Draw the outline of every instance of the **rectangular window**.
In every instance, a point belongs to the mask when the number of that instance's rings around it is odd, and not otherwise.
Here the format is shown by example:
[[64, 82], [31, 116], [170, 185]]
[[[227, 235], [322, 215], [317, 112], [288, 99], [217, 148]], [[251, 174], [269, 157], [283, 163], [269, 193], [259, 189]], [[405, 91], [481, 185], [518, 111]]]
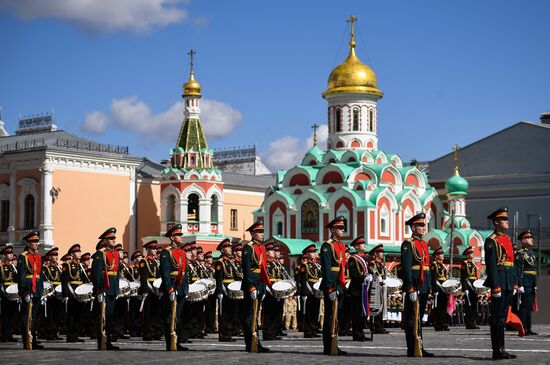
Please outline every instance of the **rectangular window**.
[[9, 200], [3, 200], [1, 201], [0, 212], [0, 231], [4, 232], [8, 230], [9, 224]]
[[230, 212], [230, 230], [238, 230], [238, 220], [237, 209], [231, 209]]

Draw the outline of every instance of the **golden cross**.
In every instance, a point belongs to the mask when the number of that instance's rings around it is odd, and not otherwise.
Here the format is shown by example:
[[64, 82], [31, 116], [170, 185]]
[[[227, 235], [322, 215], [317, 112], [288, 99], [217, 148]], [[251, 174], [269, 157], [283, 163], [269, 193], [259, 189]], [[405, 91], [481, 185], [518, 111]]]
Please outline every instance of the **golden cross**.
[[310, 128], [313, 128], [314, 131], [313, 136], [313, 141], [315, 147], [317, 144], [317, 130], [319, 127], [319, 125], [315, 124]]
[[458, 159], [458, 150], [460, 149], [458, 145], [455, 144], [453, 147], [454, 153], [454, 174], [455, 176], [459, 176]]
[[357, 20], [358, 22], [358, 18], [352, 15], [350, 17], [346, 22], [350, 23], [351, 31], [351, 39], [350, 44], [356, 45], [355, 44], [355, 39], [354, 24]]
[[192, 74], [193, 72], [193, 58], [196, 53], [196, 51], [192, 49], [189, 49], [191, 50], [187, 53], [190, 57], [190, 68]]

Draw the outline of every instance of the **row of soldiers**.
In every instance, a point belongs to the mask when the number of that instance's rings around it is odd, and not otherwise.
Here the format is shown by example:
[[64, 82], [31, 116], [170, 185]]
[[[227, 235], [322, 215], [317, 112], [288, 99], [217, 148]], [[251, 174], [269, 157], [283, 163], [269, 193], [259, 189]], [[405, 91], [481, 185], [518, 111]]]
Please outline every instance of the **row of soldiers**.
[[[114, 244], [116, 229], [111, 227], [101, 235], [95, 255], [81, 254], [80, 245], [74, 244], [68, 251], [68, 259], [61, 267], [57, 266], [58, 249], [53, 249], [45, 254], [46, 264], [38, 254], [38, 231], [25, 236], [26, 250], [18, 257], [17, 266], [13, 265], [11, 246], [3, 249], [2, 290], [15, 282], [19, 284], [21, 331], [25, 348], [42, 348], [36, 338], [36, 325], [40, 307], [44, 305], [44, 322], [51, 332], [46, 339], [58, 339], [57, 314], [64, 311], [67, 342], [78, 342], [83, 319], [88, 319], [98, 341], [98, 349], [118, 349], [112, 343], [128, 329], [134, 336], [139, 330], [139, 318], [143, 317], [142, 333], [144, 340], [160, 339], [164, 333], [167, 350], [188, 350], [180, 344], [214, 331], [217, 312], [220, 342], [234, 341], [233, 336], [244, 333], [247, 352], [269, 352], [259, 343], [257, 327], [261, 321], [264, 340], [278, 339], [284, 334], [282, 324], [284, 299], [275, 289], [277, 281], [290, 281], [290, 276], [283, 263], [280, 247], [263, 243], [263, 223], [257, 222], [248, 229], [253, 239], [244, 246], [224, 240], [217, 245], [222, 257], [214, 264], [211, 252], [204, 253], [194, 242], [183, 243], [181, 225], [174, 225], [166, 234], [171, 243], [157, 255], [157, 241], [149, 241], [144, 246], [144, 253], [136, 252], [131, 257], [136, 265], [130, 266], [121, 245]], [[337, 345], [337, 336], [350, 333], [355, 341], [366, 341], [364, 329], [369, 318], [371, 333], [385, 333], [381, 311], [371, 307], [373, 279], [381, 287], [387, 277], [383, 246], [379, 244], [367, 254], [365, 241], [362, 235], [353, 240], [354, 255], [342, 242], [347, 226], [345, 217], [337, 217], [327, 225], [331, 232], [331, 239], [322, 244], [320, 258], [315, 245], [305, 247], [300, 265], [294, 271], [295, 287], [288, 293], [298, 298], [297, 315], [305, 337], [319, 337], [320, 306], [324, 306], [322, 333], [325, 354], [346, 355]], [[420, 214], [407, 221], [413, 233], [412, 237], [404, 242], [401, 249], [401, 277], [403, 281], [404, 303], [402, 324], [406, 333], [408, 356], [434, 356], [422, 346], [422, 320], [429, 294], [433, 299], [432, 317], [436, 330], [448, 330], [447, 292], [442, 285], [448, 278], [441, 247], [434, 251], [431, 264], [427, 243], [421, 239], [425, 231], [425, 216]], [[536, 273], [531, 249], [532, 237], [528, 231], [519, 235], [525, 247], [510, 258], [510, 251], [504, 235], [507, 212], [501, 209], [490, 216], [495, 223], [495, 233], [486, 241], [487, 279], [485, 283], [491, 290], [491, 334], [494, 358], [514, 358], [504, 350], [504, 341], [500, 331], [503, 313], [508, 306], [508, 296], [501, 297], [509, 291], [509, 286], [520, 295], [518, 308], [528, 334], [535, 334], [530, 328], [530, 315], [536, 293]], [[473, 260], [473, 248], [469, 247], [462, 253], [466, 258], [462, 264], [461, 280], [466, 300], [466, 328], [476, 328], [477, 293], [473, 283], [479, 278], [478, 269]], [[199, 300], [187, 300], [190, 288], [200, 279], [211, 279], [215, 287], [212, 294]], [[2, 300], [2, 340], [12, 340], [9, 322], [16, 310], [12, 301]], [[120, 295], [121, 278], [139, 284], [139, 295], [129, 299]], [[45, 281], [62, 287], [60, 299], [42, 296]], [[91, 288], [86, 302], [78, 298], [77, 288], [88, 282]], [[240, 281], [238, 289], [231, 286]]]

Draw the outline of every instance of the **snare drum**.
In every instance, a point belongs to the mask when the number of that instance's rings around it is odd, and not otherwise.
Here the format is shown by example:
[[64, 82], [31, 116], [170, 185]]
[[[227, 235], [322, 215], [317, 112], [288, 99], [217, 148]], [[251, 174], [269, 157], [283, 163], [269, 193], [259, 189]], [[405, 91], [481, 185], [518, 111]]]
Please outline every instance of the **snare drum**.
[[162, 284], [162, 278], [157, 278], [157, 279], [153, 281], [152, 288], [153, 293], [158, 296], [161, 296], [162, 292], [161, 292], [160, 288]]
[[77, 286], [74, 292], [77, 301], [85, 303], [88, 302], [93, 299], [93, 285], [89, 283], [85, 283]]
[[474, 289], [477, 294], [482, 294], [482, 295], [487, 293], [488, 288], [484, 286], [484, 279], [478, 279], [474, 281], [473, 284]]
[[43, 297], [47, 297], [54, 293], [54, 287], [52, 283], [49, 281], [44, 281], [43, 284], [43, 291], [42, 295]]
[[401, 288], [403, 283], [401, 279], [393, 277], [387, 277], [384, 281], [385, 285], [387, 286], [387, 290], [388, 294], [392, 294], [399, 291]]
[[57, 299], [62, 300], [63, 298], [62, 285], [56, 285], [54, 289], [54, 295]]
[[447, 294], [453, 293], [461, 289], [461, 284], [459, 280], [455, 279], [449, 279], [445, 281], [442, 284], [443, 291]]
[[140, 284], [141, 283], [132, 281], [130, 282], [129, 283], [130, 287], [130, 291], [129, 295], [130, 297], [134, 297], [138, 296], [139, 292]]
[[208, 278], [204, 278], [199, 280], [196, 282], [204, 284], [207, 288], [209, 292], [208, 296], [209, 295], [213, 295], [215, 292], [216, 288], [216, 284], [215, 280]]
[[198, 281], [189, 285], [189, 290], [187, 295], [186, 300], [190, 302], [198, 302], [203, 300], [207, 298], [208, 296], [209, 291], [205, 284], [203, 283], [199, 283]]
[[128, 297], [130, 293], [130, 283], [128, 280], [124, 279], [120, 279], [119, 282], [119, 293], [117, 297]]
[[283, 280], [273, 283], [271, 290], [273, 297], [277, 299], [284, 299], [293, 295], [296, 293], [296, 282], [292, 280]]
[[6, 291], [6, 299], [10, 301], [17, 301], [19, 300], [18, 285], [17, 283], [10, 285], [6, 288], [5, 293]]
[[320, 287], [322, 280], [321, 278], [319, 281], [313, 284], [313, 293], [316, 298], [322, 299], [323, 297], [323, 292], [320, 288]]
[[242, 282], [240, 281], [236, 281], [229, 283], [227, 286], [227, 293], [228, 297], [234, 300], [240, 300], [244, 299], [244, 294], [242, 290], [241, 291], [241, 286]]

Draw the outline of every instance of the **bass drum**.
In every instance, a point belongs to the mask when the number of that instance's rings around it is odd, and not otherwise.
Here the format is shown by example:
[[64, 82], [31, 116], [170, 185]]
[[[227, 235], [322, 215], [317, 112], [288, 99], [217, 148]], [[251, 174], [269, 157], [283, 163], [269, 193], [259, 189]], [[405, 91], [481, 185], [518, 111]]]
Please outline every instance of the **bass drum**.
[[442, 286], [443, 290], [446, 294], [450, 294], [456, 292], [461, 289], [461, 284], [459, 280], [455, 279], [448, 279], [442, 283]]
[[228, 297], [234, 300], [243, 300], [244, 298], [244, 294], [242, 290], [241, 289], [242, 282], [240, 281], [236, 281], [229, 283], [227, 286], [227, 293]]
[[209, 294], [207, 295], [212, 295], [215, 293], [216, 287], [216, 281], [210, 278], [204, 278], [197, 281], [195, 282], [204, 284], [208, 289], [209, 290]]
[[198, 302], [206, 299], [208, 296], [209, 291], [205, 284], [197, 282], [196, 282], [189, 285], [189, 290], [187, 295], [186, 300], [190, 302]]
[[313, 293], [316, 298], [322, 299], [324, 295], [323, 296], [323, 292], [320, 288], [320, 284], [321, 286], [322, 279], [319, 280], [319, 281], [313, 284]]
[[488, 288], [484, 286], [484, 283], [485, 279], [478, 279], [474, 281], [473, 284], [474, 289], [477, 294], [481, 294], [483, 295], [487, 293], [488, 289]]
[[10, 301], [18, 301], [19, 299], [18, 288], [18, 284], [16, 283], [11, 285], [10, 285], [6, 288], [5, 293], [6, 291], [6, 299]]
[[398, 292], [401, 288], [403, 284], [402, 280], [398, 278], [394, 277], [387, 277], [384, 281], [385, 284], [387, 288], [387, 292], [388, 294], [392, 294]]
[[295, 294], [297, 289], [295, 281], [291, 280], [282, 280], [277, 282], [273, 283], [271, 290], [273, 297], [277, 299], [284, 299], [291, 296]]
[[43, 284], [43, 291], [42, 295], [43, 297], [47, 297], [54, 293], [54, 287], [52, 283], [49, 281], [44, 281]]
[[93, 299], [93, 285], [89, 283], [85, 283], [77, 286], [74, 292], [77, 300], [78, 301], [84, 303], [88, 302]]

